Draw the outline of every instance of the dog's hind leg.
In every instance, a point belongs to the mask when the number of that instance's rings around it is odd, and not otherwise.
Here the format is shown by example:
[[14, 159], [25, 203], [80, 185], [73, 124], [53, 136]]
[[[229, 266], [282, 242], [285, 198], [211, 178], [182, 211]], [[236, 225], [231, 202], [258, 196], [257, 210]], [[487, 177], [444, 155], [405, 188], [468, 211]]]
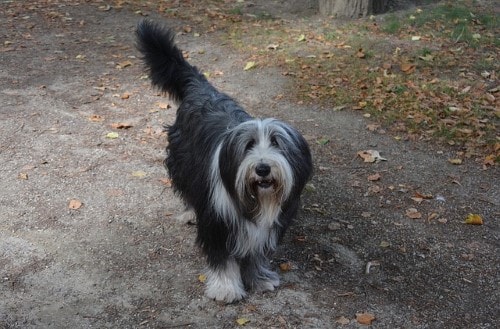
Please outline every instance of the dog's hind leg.
[[229, 303], [235, 302], [246, 297], [246, 294], [241, 277], [240, 268], [239, 264], [232, 258], [228, 258], [226, 263], [215, 267], [210, 266], [206, 274], [207, 279], [206, 282], [206, 288], [205, 293], [207, 297], [220, 301], [223, 301]]
[[176, 221], [180, 224], [196, 224], [196, 215], [194, 209], [190, 206], [186, 206], [184, 211], [176, 216], [175, 217]]

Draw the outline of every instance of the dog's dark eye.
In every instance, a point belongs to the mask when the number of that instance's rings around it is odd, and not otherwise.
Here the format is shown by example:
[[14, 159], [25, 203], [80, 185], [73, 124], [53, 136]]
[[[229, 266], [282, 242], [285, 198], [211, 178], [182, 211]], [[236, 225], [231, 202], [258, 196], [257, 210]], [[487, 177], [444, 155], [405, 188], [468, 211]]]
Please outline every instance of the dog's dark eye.
[[255, 141], [254, 140], [250, 140], [247, 144], [245, 148], [245, 151], [247, 151], [251, 149], [255, 145]]
[[274, 147], [278, 147], [278, 145], [279, 145], [277, 140], [275, 136], [272, 136], [271, 139], [271, 145]]

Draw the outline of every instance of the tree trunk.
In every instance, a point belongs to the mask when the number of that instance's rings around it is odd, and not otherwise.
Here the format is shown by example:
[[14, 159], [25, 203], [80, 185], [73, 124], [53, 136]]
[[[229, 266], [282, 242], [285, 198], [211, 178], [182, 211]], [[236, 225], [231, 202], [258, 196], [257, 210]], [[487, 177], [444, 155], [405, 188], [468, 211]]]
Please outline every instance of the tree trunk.
[[336, 17], [355, 18], [364, 17], [376, 13], [380, 13], [384, 12], [387, 8], [388, 0], [319, 0], [319, 9], [321, 14], [326, 16], [327, 15]]

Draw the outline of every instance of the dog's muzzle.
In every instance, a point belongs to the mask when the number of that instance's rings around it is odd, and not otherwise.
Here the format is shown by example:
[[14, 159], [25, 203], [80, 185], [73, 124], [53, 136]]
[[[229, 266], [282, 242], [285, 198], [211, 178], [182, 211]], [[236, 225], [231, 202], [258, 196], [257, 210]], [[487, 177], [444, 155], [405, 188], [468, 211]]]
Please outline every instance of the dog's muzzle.
[[261, 163], [256, 166], [255, 171], [256, 176], [255, 179], [255, 184], [261, 189], [267, 189], [275, 186], [275, 180], [270, 176], [271, 172], [271, 168], [268, 164], [262, 163]]

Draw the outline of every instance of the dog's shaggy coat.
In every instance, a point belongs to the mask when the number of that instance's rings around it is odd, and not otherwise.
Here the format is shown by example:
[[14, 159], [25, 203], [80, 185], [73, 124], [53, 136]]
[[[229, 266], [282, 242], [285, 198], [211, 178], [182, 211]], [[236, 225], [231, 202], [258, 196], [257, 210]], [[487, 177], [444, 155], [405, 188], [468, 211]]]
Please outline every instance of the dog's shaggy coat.
[[303, 137], [290, 125], [274, 119], [254, 119], [230, 97], [214, 88], [197, 68], [189, 64], [174, 43], [174, 32], [148, 20], [144, 20], [137, 27], [137, 46], [142, 54], [153, 84], [179, 102], [175, 123], [168, 128], [168, 141], [166, 165], [175, 190], [195, 213], [197, 221], [197, 242], [206, 256], [208, 265], [206, 296], [231, 303], [246, 297], [246, 289], [261, 291], [272, 290], [279, 285], [279, 276], [271, 270], [268, 259], [297, 213], [300, 195], [312, 172], [312, 163], [309, 148]]

